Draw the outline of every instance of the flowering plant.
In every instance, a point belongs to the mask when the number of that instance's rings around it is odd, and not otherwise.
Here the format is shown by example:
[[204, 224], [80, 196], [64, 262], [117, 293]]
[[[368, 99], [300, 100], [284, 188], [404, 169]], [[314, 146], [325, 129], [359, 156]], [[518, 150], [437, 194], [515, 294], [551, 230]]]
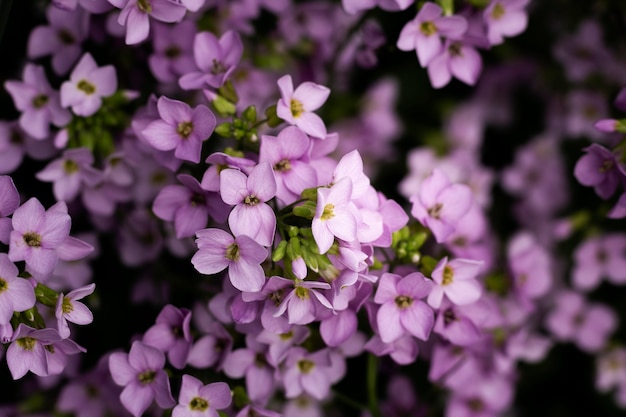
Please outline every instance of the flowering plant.
[[0, 134], [0, 358], [3, 362], [0, 416], [135, 416], [211, 417], [384, 416], [618, 415], [626, 405], [626, 349], [621, 302], [626, 281], [626, 159], [626, 89], [623, 23], [612, 17], [626, 14], [624, 4], [608, 1], [571, 7], [557, 23], [552, 19], [559, 0], [430, 0], [316, 0], [39, 0], [27, 2], [0, 1], [0, 53], [3, 57]]

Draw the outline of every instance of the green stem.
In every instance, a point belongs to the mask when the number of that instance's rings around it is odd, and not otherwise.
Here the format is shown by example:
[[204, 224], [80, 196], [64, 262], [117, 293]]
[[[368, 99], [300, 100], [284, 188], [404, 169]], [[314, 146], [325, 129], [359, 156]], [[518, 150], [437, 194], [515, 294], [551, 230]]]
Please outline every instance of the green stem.
[[372, 354], [368, 354], [367, 373], [367, 385], [369, 408], [372, 417], [382, 417], [378, 402], [377, 386], [378, 364], [378, 357]]
[[342, 402], [351, 407], [360, 410], [367, 410], [366, 406], [356, 401], [342, 393], [333, 390], [333, 396]]

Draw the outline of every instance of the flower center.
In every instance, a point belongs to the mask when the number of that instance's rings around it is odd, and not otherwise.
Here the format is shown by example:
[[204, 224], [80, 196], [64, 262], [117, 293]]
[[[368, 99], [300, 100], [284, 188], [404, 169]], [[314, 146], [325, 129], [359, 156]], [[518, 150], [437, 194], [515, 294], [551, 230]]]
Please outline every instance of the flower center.
[[301, 373], [307, 374], [314, 368], [315, 364], [313, 361], [307, 359], [303, 359], [299, 361], [298, 362], [298, 367]]
[[64, 297], [62, 301], [62, 312], [65, 314], [67, 314], [73, 311], [74, 309], [73, 305], [71, 301], [71, 300], [66, 297]]
[[237, 243], [232, 243], [226, 250], [226, 258], [232, 261], [237, 261], [240, 257], [240, 252]]
[[428, 215], [433, 218], [436, 219], [440, 219], [441, 213], [443, 206], [441, 203], [437, 203], [432, 207], [428, 209]]
[[76, 173], [79, 169], [78, 165], [75, 161], [71, 160], [65, 160], [63, 165], [63, 169], [66, 174], [72, 174]]
[[78, 82], [77, 87], [78, 89], [82, 91], [86, 94], [89, 95], [94, 94], [96, 90], [96, 88], [93, 84], [88, 81], [84, 79], [83, 79]]
[[227, 69], [222, 62], [218, 61], [217, 59], [213, 59], [212, 64], [211, 73], [214, 75], [224, 74], [225, 73]]
[[321, 220], [328, 220], [334, 217], [334, 205], [332, 204], [326, 204], [324, 207], [321, 217]]
[[260, 202], [260, 201], [257, 197], [253, 195], [249, 195], [244, 198], [244, 202], [245, 204], [250, 206], [254, 206]]
[[452, 268], [447, 265], [444, 267], [443, 274], [442, 285], [445, 286], [451, 284], [453, 281], [454, 272]]
[[484, 410], [484, 404], [482, 400], [478, 398], [472, 398], [467, 401], [467, 405], [470, 410], [476, 412], [480, 412]]
[[173, 59], [178, 57], [181, 55], [181, 51], [179, 47], [175, 45], [172, 45], [165, 49], [164, 53], [167, 58]]
[[402, 295], [395, 297], [395, 302], [397, 306], [401, 309], [405, 309], [411, 306], [413, 302], [413, 298], [408, 296]]
[[289, 339], [293, 338], [294, 334], [292, 330], [289, 331], [285, 333], [283, 333], [279, 335], [280, 339], [284, 341], [291, 340]]
[[303, 287], [297, 287], [295, 290], [295, 295], [302, 300], [309, 299], [310, 295], [309, 296], [309, 291], [307, 288]]
[[491, 13], [491, 18], [495, 20], [499, 20], [505, 13], [506, 10], [505, 10], [504, 6], [500, 3], [496, 3]]
[[139, 9], [141, 11], [145, 13], [151, 13], [152, 11], [152, 7], [150, 1], [151, 0], [138, 0], [137, 2], [137, 6]]
[[277, 308], [279, 306], [283, 299], [283, 290], [278, 290], [271, 293], [270, 292], [269, 298], [274, 304]]
[[36, 344], [36, 339], [29, 337], [25, 337], [23, 338], [17, 339], [17, 344], [24, 350], [32, 351], [34, 348]]
[[208, 401], [205, 399], [200, 397], [196, 397], [191, 400], [189, 404], [189, 408], [193, 411], [204, 411], [208, 409], [209, 405]]
[[614, 167], [614, 162], [611, 160], [609, 159], [604, 161], [599, 169], [600, 174], [601, 173], [605, 173], [609, 171]]
[[304, 114], [304, 109], [303, 104], [299, 101], [295, 99], [292, 98], [290, 101], [290, 109], [292, 114], [294, 118], [296, 118], [300, 117], [303, 112]]
[[41, 237], [38, 233], [32, 232], [28, 232], [23, 235], [23, 238], [27, 245], [31, 247], [40, 247], [41, 245]]
[[461, 57], [463, 56], [462, 49], [462, 44], [459, 42], [454, 42], [449, 46], [448, 50], [451, 57]]
[[12, 145], [13, 144], [19, 145], [24, 143], [24, 138], [22, 134], [16, 129], [12, 129], [10, 137], [10, 141]]
[[34, 108], [39, 109], [45, 106], [49, 100], [47, 95], [41, 94], [39, 94], [32, 99], [32, 104]]
[[193, 123], [190, 121], [185, 121], [187, 122], [182, 122], [178, 123], [177, 128], [177, 132], [181, 138], [186, 139], [190, 136], [193, 131]]
[[290, 161], [287, 159], [283, 159], [274, 165], [273, 169], [276, 171], [283, 172], [290, 171], [291, 169]]
[[70, 45], [75, 43], [75, 39], [72, 33], [65, 29], [60, 29], [57, 33], [58, 38], [62, 43], [66, 45]]
[[0, 293], [1, 293], [8, 289], [8, 285], [7, 281], [1, 278], [0, 279]]
[[444, 325], [447, 326], [453, 322], [457, 320], [457, 318], [453, 310], [451, 309], [447, 309], [444, 313]]
[[138, 375], [138, 379], [141, 384], [143, 385], [147, 385], [153, 382], [156, 376], [156, 372], [153, 370], [147, 370], [143, 372], [142, 372]]
[[420, 32], [426, 36], [430, 36], [433, 35], [437, 33], [437, 28], [432, 21], [425, 21], [420, 24]]

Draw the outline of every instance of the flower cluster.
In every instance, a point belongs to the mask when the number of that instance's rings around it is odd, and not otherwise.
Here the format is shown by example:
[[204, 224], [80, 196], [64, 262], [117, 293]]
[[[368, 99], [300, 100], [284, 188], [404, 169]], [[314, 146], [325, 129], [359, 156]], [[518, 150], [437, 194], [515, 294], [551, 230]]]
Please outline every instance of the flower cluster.
[[[525, 32], [530, 18], [545, 6], [525, 0], [356, 0], [303, 2], [255, 0], [52, 0], [27, 38], [26, 62], [2, 84], [16, 117], [0, 122], [0, 351], [16, 388], [21, 378], [44, 391], [20, 390], [13, 403], [0, 404], [0, 415], [134, 415], [281, 417], [336, 415], [389, 416], [421, 415], [496, 416], [508, 413], [537, 414], [523, 399], [524, 363], [538, 364], [569, 342], [596, 361], [598, 392], [615, 391], [616, 404], [626, 408], [626, 341], [620, 340], [621, 313], [615, 305], [626, 278], [626, 139], [626, 119], [613, 117], [605, 98], [624, 84], [623, 63], [596, 20], [584, 20], [572, 35], [551, 27], [554, 48], [536, 51], [554, 58], [549, 63], [523, 55], [524, 43], [511, 39]], [[413, 63], [396, 50], [414, 52], [428, 79], [407, 81], [404, 71]], [[626, 112], [626, 90], [620, 90], [614, 107]], [[618, 295], [603, 296], [607, 287]]]

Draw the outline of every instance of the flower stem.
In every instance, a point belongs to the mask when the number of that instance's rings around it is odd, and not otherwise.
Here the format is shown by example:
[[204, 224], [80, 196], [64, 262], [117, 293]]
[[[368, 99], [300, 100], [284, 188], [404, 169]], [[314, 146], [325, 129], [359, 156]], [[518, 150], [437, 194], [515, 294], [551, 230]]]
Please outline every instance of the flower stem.
[[378, 401], [377, 386], [378, 364], [378, 357], [372, 354], [368, 354], [367, 373], [367, 387], [369, 407], [370, 412], [373, 417], [382, 417], [379, 407]]

